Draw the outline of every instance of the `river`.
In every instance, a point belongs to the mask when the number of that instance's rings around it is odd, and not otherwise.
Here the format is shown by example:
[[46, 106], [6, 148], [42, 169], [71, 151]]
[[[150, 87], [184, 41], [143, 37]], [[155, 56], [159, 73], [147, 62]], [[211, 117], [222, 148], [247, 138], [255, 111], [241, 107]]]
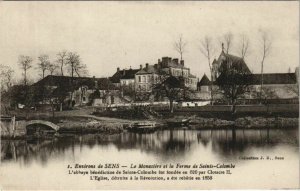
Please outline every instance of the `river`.
[[[126, 132], [109, 136], [99, 135], [77, 135], [73, 137], [67, 137], [41, 141], [11, 140], [1, 140], [1, 148], [0, 181], [1, 188], [8, 189], [113, 189], [168, 189], [172, 188], [189, 189], [246, 188], [299, 188], [299, 141], [298, 130], [292, 129], [281, 130], [277, 129], [263, 130], [165, 130], [157, 131], [151, 134], [139, 134]], [[231, 164], [237, 166], [232, 170], [232, 174], [227, 176], [221, 175], [214, 175], [212, 181], [166, 181], [162, 184], [158, 182], [146, 181], [133, 182], [123, 180], [122, 184], [111, 181], [91, 181], [87, 175], [80, 175], [68, 174], [67, 166], [77, 164], [101, 164], [110, 163], [128, 166], [134, 164]], [[269, 157], [275, 160], [248, 160], [257, 157]]]

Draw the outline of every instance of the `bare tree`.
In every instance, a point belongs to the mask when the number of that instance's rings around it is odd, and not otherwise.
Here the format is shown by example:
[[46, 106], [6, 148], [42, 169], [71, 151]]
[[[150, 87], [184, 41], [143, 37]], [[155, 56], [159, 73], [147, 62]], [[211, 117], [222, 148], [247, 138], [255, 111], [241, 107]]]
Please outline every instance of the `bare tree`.
[[45, 72], [48, 68], [50, 64], [49, 57], [48, 55], [44, 54], [42, 56], [41, 54], [38, 58], [39, 62], [38, 63], [38, 69], [41, 69], [42, 71], [42, 78], [46, 77], [45, 76]]
[[4, 65], [0, 64], [0, 72], [1, 80], [0, 78], [1, 82], [1, 92], [6, 89], [7, 90], [9, 90], [11, 88], [12, 84], [12, 79], [14, 72], [14, 70], [9, 66]]
[[60, 65], [61, 75], [64, 76], [63, 69], [65, 62], [66, 64], [67, 55], [68, 57], [67, 53], [68, 52], [64, 50], [64, 51], [59, 52], [57, 55], [58, 58], [57, 61]]
[[223, 42], [222, 45], [222, 49], [225, 48], [226, 53], [228, 54], [232, 46], [233, 38], [233, 34], [230, 32], [226, 33], [224, 36], [223, 34], [223, 39], [225, 43], [225, 47], [224, 48], [223, 46]]
[[73, 52], [69, 52], [66, 59], [67, 62], [66, 63], [70, 68], [69, 67], [71, 74], [72, 79], [74, 76], [75, 69], [76, 65], [78, 65], [80, 61], [80, 57], [77, 53]]
[[242, 34], [240, 38], [240, 43], [239, 47], [240, 55], [243, 59], [246, 57], [249, 52], [249, 50], [248, 52], [250, 41], [249, 43], [249, 38], [244, 34]]
[[262, 53], [261, 70], [261, 84], [260, 95], [260, 99], [262, 99], [263, 87], [263, 72], [264, 64], [265, 60], [268, 56], [269, 55], [272, 44], [271, 40], [267, 32], [263, 32], [262, 31], [261, 42], [262, 50], [261, 48]]
[[183, 40], [183, 37], [182, 33], [179, 37], [178, 42], [177, 40], [174, 44], [174, 49], [180, 54], [180, 58], [182, 61], [183, 57], [183, 53], [185, 52], [185, 48], [187, 43]]
[[[205, 38], [201, 41], [200, 48], [201, 53], [207, 58], [210, 71], [210, 73], [211, 81], [213, 78], [213, 74], [211, 62], [211, 55], [212, 55], [214, 50], [213, 49], [213, 45], [212, 40], [209, 36], [205, 36]], [[213, 97], [212, 82], [210, 85], [211, 100], [211, 104], [213, 101]]]
[[23, 74], [24, 76], [24, 85], [26, 86], [28, 82], [27, 77], [27, 72], [31, 67], [32, 69], [32, 63], [33, 59], [29, 56], [20, 55], [19, 58], [18, 62], [21, 68], [24, 72]]
[[70, 107], [72, 107], [73, 96], [74, 86], [74, 72], [76, 71], [75, 69], [80, 63], [80, 57], [77, 53], [73, 52], [69, 52], [66, 59], [67, 62], [66, 63], [69, 67], [71, 75], [71, 89], [72, 91], [70, 99]]
[[47, 68], [48, 71], [49, 69], [50, 75], [53, 75], [54, 71], [60, 67], [56, 64], [54, 63], [49, 63], [48, 67]]
[[87, 66], [79, 61], [79, 62], [76, 63], [74, 67], [74, 70], [78, 77], [84, 76], [87, 75], [88, 71], [87, 70]]

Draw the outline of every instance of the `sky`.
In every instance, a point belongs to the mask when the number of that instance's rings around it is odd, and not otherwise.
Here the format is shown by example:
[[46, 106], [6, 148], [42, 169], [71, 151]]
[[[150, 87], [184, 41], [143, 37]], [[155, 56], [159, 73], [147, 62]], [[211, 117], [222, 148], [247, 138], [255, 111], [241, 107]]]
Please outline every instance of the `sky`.
[[[21, 78], [22, 72], [18, 65], [18, 55], [27, 55], [34, 58], [33, 65], [37, 65], [37, 57], [42, 54], [48, 54], [53, 62], [58, 52], [64, 50], [77, 52], [80, 56], [83, 63], [87, 65], [90, 76], [105, 77], [113, 75], [117, 68], [139, 68], [140, 64], [145, 65], [145, 63], [154, 64], [160, 58], [165, 56], [174, 57], [180, 57], [174, 49], [174, 43], [181, 34], [187, 43], [184, 55], [185, 65], [191, 69], [191, 73], [201, 78], [204, 73], [209, 74], [209, 68], [207, 60], [200, 51], [200, 41], [208, 34], [214, 41], [215, 53], [211, 58], [217, 58], [221, 51], [222, 36], [230, 31], [233, 35], [233, 46], [230, 53], [239, 56], [239, 50], [240, 36], [243, 34], [247, 35], [250, 41], [249, 54], [245, 60], [251, 71], [259, 74], [262, 55], [260, 38], [263, 31], [267, 32], [272, 41], [271, 51], [265, 62], [264, 71], [268, 73], [288, 72], [289, 67], [293, 71], [299, 64], [299, 1], [293, 1], [282, 2], [278, 1], [256, 1], [248, 2], [230, 1], [226, 2], [216, 1], [197, 2], [193, 1], [153, 2], [135, 2], [131, 1], [123, 2], [96, 2], [92, 1], [84, 2], [73, 1], [61, 2], [55, 1], [37, 2], [33, 1], [25, 2], [6, 2], [0, 1], [0, 64], [11, 66], [15, 71], [15, 78]], [[38, 79], [41, 72], [34, 67], [29, 72], [31, 78]]]

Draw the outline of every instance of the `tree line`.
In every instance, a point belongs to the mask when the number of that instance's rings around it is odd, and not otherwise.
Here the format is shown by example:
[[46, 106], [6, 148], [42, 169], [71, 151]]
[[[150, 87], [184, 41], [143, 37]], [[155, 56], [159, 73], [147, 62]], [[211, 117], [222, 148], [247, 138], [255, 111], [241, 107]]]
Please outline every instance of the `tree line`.
[[[56, 74], [54, 75], [59, 75], [63, 76], [68, 75], [72, 77], [78, 76], [79, 77], [85, 76], [88, 74], [87, 67], [81, 60], [80, 55], [75, 52], [62, 51], [57, 53], [54, 61], [50, 61], [50, 57], [46, 54], [40, 54], [35, 61], [31, 56], [25, 55], [20, 55], [18, 58], [18, 65], [22, 72], [23, 77], [21, 84], [26, 86], [29, 85], [29, 72], [33, 69], [39, 72], [42, 79], [48, 74], [51, 75]], [[12, 86], [13, 82], [13, 78], [14, 70], [9, 66], [4, 65], [0, 64], [1, 80], [1, 92], [8, 89]]]

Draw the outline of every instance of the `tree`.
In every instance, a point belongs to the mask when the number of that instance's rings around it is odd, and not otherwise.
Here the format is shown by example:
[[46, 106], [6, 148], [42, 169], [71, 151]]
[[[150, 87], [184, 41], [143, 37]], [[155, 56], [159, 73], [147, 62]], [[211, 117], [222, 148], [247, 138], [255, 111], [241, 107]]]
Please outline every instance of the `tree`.
[[10, 67], [5, 65], [0, 64], [0, 68], [1, 84], [1, 92], [3, 92], [5, 90], [9, 90], [11, 88], [12, 84], [12, 79], [14, 72], [14, 70], [10, 68], [12, 67]]
[[[40, 85], [36, 85], [31, 87], [33, 91], [33, 99], [35, 104], [39, 104], [40, 102], [45, 103], [46, 103], [50, 104], [51, 108], [52, 118], [56, 117], [55, 116], [55, 105], [59, 104], [58, 103], [58, 99], [54, 96], [53, 92], [53, 88], [50, 86]], [[53, 79], [52, 77], [51, 80]], [[52, 85], [52, 82], [51, 83]]]
[[184, 87], [184, 82], [182, 77], [166, 76], [168, 75], [162, 77], [164, 78], [161, 81], [161, 83], [155, 85], [154, 90], [155, 92], [156, 90], [157, 95], [164, 96], [166, 96], [169, 100], [170, 106], [169, 104], [170, 113], [173, 113], [174, 108], [173, 103], [175, 100], [179, 99], [182, 95], [182, 93], [181, 93]]
[[178, 42], [177, 40], [174, 44], [174, 49], [180, 54], [180, 58], [182, 61], [183, 57], [183, 53], [185, 52], [185, 48], [187, 43], [183, 40], [183, 38], [182, 34], [181, 34], [178, 40]]
[[236, 62], [238, 63], [233, 63], [232, 60], [227, 57], [225, 61], [220, 65], [220, 75], [217, 79], [216, 82], [225, 98], [230, 101], [230, 102], [232, 106], [232, 114], [233, 114], [237, 111], [235, 110], [236, 100], [240, 97], [242, 97], [247, 91], [248, 93], [249, 79], [249, 73], [240, 66], [244, 63], [243, 58]]
[[38, 63], [38, 69], [41, 69], [42, 73], [42, 78], [46, 77], [45, 76], [45, 72], [49, 67], [50, 63], [49, 58], [49, 56], [45, 54], [41, 55], [38, 57], [39, 62]]
[[72, 79], [73, 78], [75, 73], [78, 77], [80, 77], [87, 74], [86, 65], [81, 62], [80, 57], [77, 53], [71, 52], [69, 52], [66, 59], [67, 62], [65, 63], [69, 66], [69, 70], [71, 74]]
[[80, 62], [77, 62], [74, 67], [74, 70], [78, 77], [84, 76], [87, 75], [88, 71], [87, 73], [87, 66], [84, 64]]
[[[226, 33], [224, 36], [223, 34], [223, 39], [225, 43], [225, 45], [226, 53], [228, 54], [231, 48], [233, 39], [233, 34], [230, 32]], [[223, 45], [223, 43], [221, 44]], [[225, 47], [221, 47], [223, 48]]]
[[71, 90], [72, 94], [71, 92], [70, 103], [70, 107], [72, 107], [73, 94], [74, 90], [74, 72], [78, 72], [76, 70], [80, 64], [80, 57], [77, 53], [73, 52], [69, 52], [66, 59], [67, 60], [66, 64], [70, 67], [69, 70], [70, 68], [71, 78]]
[[248, 48], [249, 50], [249, 43], [250, 45], [248, 37], [244, 34], [242, 34], [240, 38], [241, 38], [240, 41], [240, 46], [239, 44], [240, 48], [239, 46], [240, 52], [240, 56], [244, 59], [247, 55], [249, 53]]
[[[212, 39], [210, 37], [206, 36], [201, 42], [200, 46], [200, 50], [203, 55], [207, 58], [211, 76], [211, 81], [213, 78], [213, 73], [211, 64], [211, 60], [210, 59], [213, 52], [213, 46]], [[213, 103], [213, 90], [212, 85], [213, 85], [211, 82], [210, 89], [211, 99], [211, 103]]]
[[24, 74], [24, 85], [26, 86], [28, 83], [27, 75], [27, 71], [31, 68], [32, 68], [32, 63], [33, 59], [29, 56], [27, 56], [22, 55], [18, 57], [20, 58], [19, 59], [18, 62], [20, 66], [20, 68], [24, 71], [23, 76]]
[[260, 95], [260, 99], [262, 99], [263, 89], [263, 71], [265, 59], [266, 59], [270, 52], [271, 47], [272, 45], [271, 40], [268, 34], [269, 33], [263, 32], [262, 31], [261, 40], [261, 44], [262, 50], [261, 48], [262, 53], [261, 70], [261, 82]]
[[58, 68], [60, 67], [56, 64], [54, 63], [49, 63], [48, 67], [47, 68], [48, 71], [49, 69], [50, 75], [53, 75], [54, 71]]
[[66, 61], [68, 54], [67, 56], [67, 51], [64, 50], [64, 51], [59, 52], [57, 55], [58, 59], [57, 57], [57, 63], [60, 65], [61, 75], [64, 76], [63, 68], [65, 63], [66, 63]]

